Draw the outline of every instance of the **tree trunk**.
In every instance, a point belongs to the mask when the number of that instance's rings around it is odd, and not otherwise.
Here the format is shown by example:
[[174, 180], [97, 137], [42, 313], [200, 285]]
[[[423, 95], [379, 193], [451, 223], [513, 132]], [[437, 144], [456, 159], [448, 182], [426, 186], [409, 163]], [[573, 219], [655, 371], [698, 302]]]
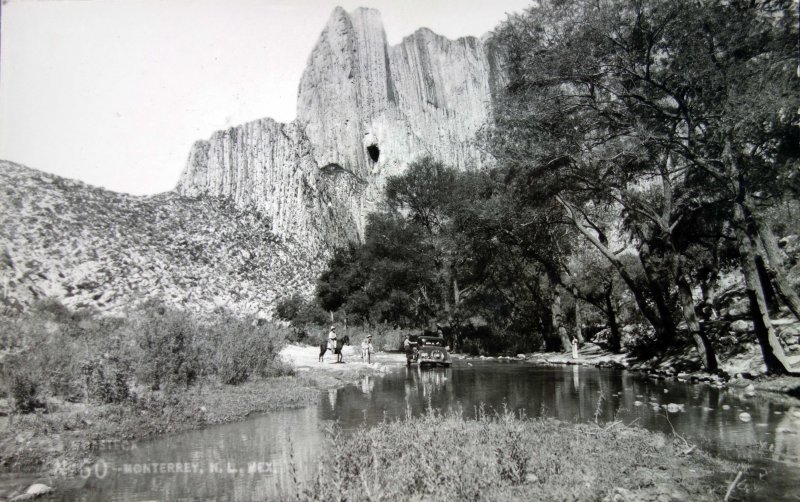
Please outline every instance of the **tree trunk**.
[[649, 262], [651, 257], [646, 245], [640, 249], [639, 258], [647, 279], [647, 284], [650, 291], [652, 300], [655, 306], [662, 323], [663, 329], [662, 335], [658, 339], [662, 347], [668, 347], [674, 342], [676, 330], [676, 327], [672, 317], [672, 312], [668, 305], [666, 292], [664, 290], [663, 283], [664, 281], [654, 275], [653, 265]]
[[573, 287], [573, 293], [575, 312], [575, 334], [578, 341], [582, 345], [585, 341], [583, 336], [582, 327], [582, 321], [579, 301], [578, 296], [577, 288]]
[[639, 309], [654, 329], [656, 334], [657, 338], [661, 339], [667, 336], [663, 333], [669, 328], [664, 327], [664, 322], [649, 304], [646, 297], [641, 289], [625, 267], [621, 260], [604, 245], [590, 232], [585, 227], [578, 219], [571, 207], [557, 195], [556, 199], [565, 209], [568, 217], [578, 231], [598, 249], [615, 268], [631, 292]]
[[728, 161], [727, 166], [729, 179], [736, 183], [736, 198], [733, 209], [733, 224], [736, 234], [742, 270], [745, 281], [745, 286], [756, 333], [768, 373], [800, 375], [800, 372], [792, 372], [791, 364], [786, 356], [774, 330], [766, 307], [766, 303], [756, 267], [755, 256], [757, 234], [745, 219], [748, 195], [741, 169], [731, 141], [727, 139], [725, 145], [724, 153]]
[[766, 267], [765, 261], [762, 255], [757, 252], [754, 255], [757, 272], [759, 276], [759, 280], [763, 289], [763, 293], [767, 307], [769, 313], [773, 315], [777, 313], [779, 309], [778, 300], [778, 296]]
[[[751, 313], [753, 318], [756, 335], [760, 345], [763, 357], [768, 373], [775, 374], [788, 374], [792, 373], [790, 364], [776, 335], [771, 322], [756, 266], [752, 242], [745, 229], [736, 228], [741, 264], [746, 286], [746, 293], [749, 301]], [[741, 208], [738, 204], [734, 212], [741, 213]], [[739, 223], [744, 224], [743, 217]]]
[[446, 268], [441, 289], [441, 294], [443, 305], [447, 318], [447, 324], [452, 325], [453, 316], [452, 307], [450, 299], [451, 285], [451, 275], [448, 268]]
[[621, 336], [618, 323], [616, 317], [611, 288], [607, 288], [604, 294], [606, 307], [606, 312], [608, 320], [608, 326], [610, 331], [609, 344], [610, 350], [614, 353], [619, 353], [621, 348]]
[[695, 311], [693, 297], [691, 291], [691, 287], [685, 276], [679, 276], [677, 279], [677, 284], [684, 317], [686, 321], [688, 329], [694, 341], [703, 362], [705, 370], [709, 372], [715, 372], [718, 368], [718, 362], [713, 347], [697, 319]]
[[760, 253], [764, 258], [764, 264], [767, 276], [769, 277], [774, 289], [780, 298], [788, 307], [795, 317], [800, 320], [800, 297], [789, 283], [786, 277], [784, 263], [774, 235], [768, 225], [755, 219], [754, 223], [758, 232], [760, 244], [759, 249]]
[[571, 352], [571, 343], [567, 334], [567, 332], [563, 325], [563, 316], [561, 302], [561, 295], [557, 285], [554, 289], [553, 301], [551, 306], [553, 329], [554, 333], [557, 334], [561, 342], [563, 350], [567, 352]]
[[716, 304], [716, 272], [708, 275], [700, 284], [703, 300], [703, 306], [702, 311], [703, 319], [707, 322], [718, 317], [718, 312]]

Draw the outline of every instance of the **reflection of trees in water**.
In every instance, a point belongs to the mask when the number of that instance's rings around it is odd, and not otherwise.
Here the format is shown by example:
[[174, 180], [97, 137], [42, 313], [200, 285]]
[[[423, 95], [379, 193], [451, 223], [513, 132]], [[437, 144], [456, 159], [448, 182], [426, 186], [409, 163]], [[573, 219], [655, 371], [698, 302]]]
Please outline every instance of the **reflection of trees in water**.
[[780, 462], [796, 465], [800, 465], [800, 407], [790, 407], [783, 415], [776, 426], [773, 460]]

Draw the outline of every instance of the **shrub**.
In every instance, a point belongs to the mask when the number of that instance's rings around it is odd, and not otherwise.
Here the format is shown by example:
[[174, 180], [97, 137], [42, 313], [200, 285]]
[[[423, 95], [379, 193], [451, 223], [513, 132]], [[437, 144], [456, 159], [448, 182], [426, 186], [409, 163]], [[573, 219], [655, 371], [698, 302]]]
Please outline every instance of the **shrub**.
[[622, 336], [621, 345], [626, 349], [630, 356], [641, 359], [646, 359], [653, 356], [658, 344], [658, 340], [653, 330], [646, 327], [643, 325], [638, 324], [625, 326], [622, 330]]
[[148, 307], [142, 312], [138, 327], [139, 334], [138, 345], [140, 352], [137, 364], [137, 375], [142, 382], [150, 385], [155, 389], [165, 388], [169, 390], [176, 386], [188, 387], [200, 375], [200, 354], [194, 343], [198, 327], [188, 313], [169, 309]]
[[[410, 332], [410, 330], [403, 330], [389, 327], [385, 324], [378, 324], [374, 330], [372, 330], [373, 338], [372, 342], [375, 350], [402, 350], [402, 347], [405, 333]], [[354, 343], [360, 343], [360, 339]]]
[[95, 357], [84, 361], [81, 366], [81, 371], [84, 377], [87, 394], [88, 398], [105, 403], [118, 403], [123, 401], [129, 396], [128, 379], [127, 373], [115, 356], [104, 355], [103, 357]]
[[248, 319], [239, 318], [229, 314], [222, 314], [216, 321], [206, 326], [203, 330], [202, 352], [208, 355], [211, 364], [207, 372], [218, 376], [223, 383], [235, 385], [246, 381], [253, 376], [278, 376], [291, 371], [278, 359], [278, 354], [286, 338], [286, 333], [273, 325], [255, 323]]
[[10, 393], [15, 405], [16, 410], [21, 413], [31, 413], [39, 404], [37, 397], [39, 386], [29, 374], [18, 368], [12, 371], [9, 379]]
[[292, 295], [281, 299], [277, 304], [275, 308], [275, 311], [278, 318], [287, 321], [293, 321], [298, 315], [305, 302], [304, 298], [298, 294], [294, 294]]

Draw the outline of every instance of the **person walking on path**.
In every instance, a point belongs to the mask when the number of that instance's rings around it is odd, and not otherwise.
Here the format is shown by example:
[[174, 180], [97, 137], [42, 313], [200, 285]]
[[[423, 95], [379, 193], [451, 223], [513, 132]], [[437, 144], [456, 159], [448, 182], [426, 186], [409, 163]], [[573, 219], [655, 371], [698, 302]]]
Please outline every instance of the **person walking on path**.
[[576, 337], [572, 337], [572, 355], [573, 359], [577, 359], [579, 357], [578, 354], [578, 342]]

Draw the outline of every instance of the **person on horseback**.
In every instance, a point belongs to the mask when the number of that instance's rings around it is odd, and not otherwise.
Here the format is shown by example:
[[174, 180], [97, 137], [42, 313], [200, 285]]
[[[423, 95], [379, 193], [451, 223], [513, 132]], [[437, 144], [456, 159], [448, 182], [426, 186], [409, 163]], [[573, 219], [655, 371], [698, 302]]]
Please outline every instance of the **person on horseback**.
[[335, 350], [337, 337], [335, 330], [336, 329], [334, 325], [332, 325], [329, 332], [328, 337], [328, 350], [333, 351]]

